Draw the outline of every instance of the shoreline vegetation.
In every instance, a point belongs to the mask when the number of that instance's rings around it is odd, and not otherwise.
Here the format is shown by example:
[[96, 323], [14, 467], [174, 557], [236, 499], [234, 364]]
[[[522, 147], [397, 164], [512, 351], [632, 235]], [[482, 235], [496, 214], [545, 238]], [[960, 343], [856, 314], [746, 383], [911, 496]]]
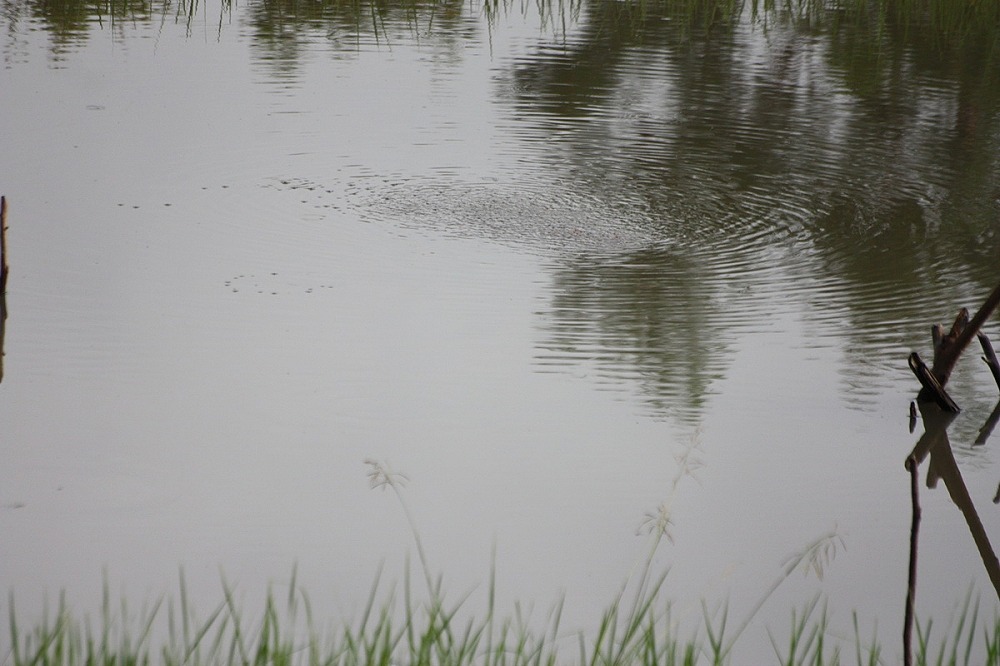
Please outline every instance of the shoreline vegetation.
[[[561, 627], [562, 604], [557, 602], [540, 627], [523, 616], [517, 604], [511, 617], [498, 613], [495, 567], [491, 571], [482, 611], [469, 608], [470, 593], [452, 602], [445, 593], [442, 577], [433, 575], [417, 525], [401, 491], [408, 479], [378, 462], [367, 460], [371, 488], [392, 491], [405, 515], [417, 553], [416, 577], [407, 557], [402, 586], [384, 585], [380, 567], [360, 616], [331, 629], [323, 629], [293, 568], [286, 597], [268, 588], [261, 608], [245, 613], [234, 587], [222, 576], [222, 599], [206, 616], [197, 616], [190, 601], [182, 570], [178, 598], [157, 599], [133, 613], [125, 600], [114, 606], [106, 580], [98, 618], [74, 613], [61, 593], [56, 608], [25, 626], [17, 613], [14, 595], [9, 593], [9, 643], [0, 652], [0, 665], [8, 666], [359, 666], [553, 666], [564, 664], [583, 666], [682, 666], [739, 664], [733, 652], [752, 624], [756, 633], [763, 629], [753, 620], [775, 591], [797, 570], [822, 576], [844, 544], [836, 530], [823, 535], [784, 562], [779, 575], [742, 620], [730, 617], [728, 605], [711, 610], [703, 601], [700, 623], [684, 628], [674, 619], [665, 587], [667, 572], [654, 572], [654, 556], [663, 541], [670, 539], [668, 502], [648, 521], [649, 549], [643, 559], [595, 624], [578, 629]], [[820, 594], [791, 611], [790, 625], [764, 628], [774, 650], [768, 663], [781, 666], [886, 665], [900, 663], [897, 639], [861, 631], [857, 613], [852, 614], [853, 637], [831, 630], [831, 617]], [[967, 665], [1000, 666], [1000, 613], [987, 618], [970, 588], [958, 616], [941, 632], [930, 619], [916, 623], [915, 665]], [[686, 457], [674, 479], [673, 490], [692, 470], [693, 459]]]
[[[438, 577], [425, 595], [414, 590], [408, 566], [400, 594], [377, 575], [361, 617], [324, 631], [312, 612], [307, 592], [296, 583], [294, 570], [286, 597], [268, 589], [263, 605], [250, 612], [240, 606], [235, 588], [222, 578], [222, 602], [201, 618], [191, 608], [182, 572], [179, 597], [155, 600], [133, 613], [125, 600], [114, 605], [106, 583], [98, 618], [74, 613], [62, 594], [54, 611], [46, 610], [34, 624], [22, 624], [12, 594], [9, 599], [9, 643], [0, 654], [0, 664], [15, 666], [182, 666], [286, 666], [429, 665], [452, 666], [554, 666], [561, 663], [582, 666], [638, 665], [680, 666], [741, 664], [732, 654], [766, 597], [738, 626], [725, 606], [717, 613], [704, 606], [701, 625], [689, 631], [674, 621], [663, 587], [666, 576], [653, 577], [645, 570], [635, 594], [620, 593], [593, 625], [575, 631], [560, 626], [561, 603], [552, 608], [542, 628], [534, 628], [517, 612], [510, 616], [499, 615], [495, 606], [496, 592], [491, 575], [486, 606], [479, 615], [466, 607], [467, 597], [449, 602]], [[821, 597], [816, 596], [791, 612], [789, 626], [753, 628], [767, 633], [774, 655], [764, 663], [784, 666], [887, 665], [904, 663], [895, 656], [899, 639], [861, 630], [856, 612], [852, 617], [853, 635], [845, 637], [831, 630], [831, 618]], [[913, 664], [1000, 666], [1000, 616], [984, 617], [978, 601], [969, 593], [959, 615], [942, 633], [931, 619], [917, 623]]]
[[[377, 575], [362, 613], [347, 624], [330, 628], [312, 613], [307, 591], [298, 585], [293, 571], [288, 595], [267, 593], [262, 607], [242, 608], [234, 588], [223, 578], [220, 602], [204, 616], [193, 611], [182, 573], [178, 597], [150, 601], [138, 611], [113, 601], [107, 585], [97, 617], [81, 614], [60, 597], [54, 609], [37, 618], [19, 617], [12, 593], [9, 598], [7, 639], [0, 639], [0, 666], [159, 665], [297, 664], [343, 666], [362, 664], [408, 666], [420, 664], [504, 666], [508, 665], [729, 664], [761, 606], [793, 571], [830, 564], [839, 543], [836, 533], [826, 534], [791, 560], [745, 619], [704, 607], [699, 625], [683, 629], [672, 616], [666, 574], [652, 570], [652, 556], [665, 534], [669, 516], [654, 521], [648, 558], [597, 619], [580, 631], [562, 626], [558, 602], [542, 628], [530, 628], [518, 614], [507, 615], [497, 609], [494, 578], [490, 575], [485, 606], [473, 609], [467, 599], [446, 596], [441, 577], [433, 575], [415, 524], [398, 491], [403, 478], [372, 463], [372, 485], [398, 494], [416, 544], [416, 583], [405, 569], [403, 584], [396, 588]], [[681, 26], [708, 34], [747, 19], [767, 29], [774, 21], [787, 20], [804, 34], [817, 27], [829, 38], [838, 68], [850, 74], [864, 58], [890, 60], [893, 53], [914, 52], [918, 63], [936, 66], [935, 49], [962, 50], [954, 66], [977, 72], [995, 72], [1000, 58], [1000, 3], [987, 0], [636, 0], [617, 4], [599, 16], [646, 32], [667, 22], [634, 20], [645, 13], [677, 20]], [[299, 38], [300, 30], [384, 32], [391, 19], [459, 32], [454, 16], [441, 9], [464, 6], [453, 0], [397, 0], [393, 2], [252, 0], [246, 9], [256, 16], [260, 44], [279, 44]], [[772, 664], [901, 664], [900, 636], [865, 630], [853, 616], [853, 635], [839, 636], [829, 630], [831, 618], [820, 596], [790, 611], [790, 624], [766, 629], [774, 647]], [[36, 0], [11, 0], [3, 3], [8, 23], [39, 21], [49, 27], [55, 52], [87, 37], [97, 24], [119, 30], [159, 17], [179, 19], [197, 16], [200, 2], [96, 0], [47, 3]], [[915, 628], [914, 664], [1000, 664], [1000, 616], [982, 608], [971, 592], [956, 618], [919, 619]], [[600, 4], [594, 0], [540, 1], [483, 0], [481, 9], [488, 20], [505, 11], [567, 12], [571, 17]], [[993, 78], [981, 76], [987, 82], [972, 88], [967, 98], [994, 97]], [[223, 0], [223, 12], [235, 12], [238, 4]], [[220, 12], [219, 32], [230, 23]]]

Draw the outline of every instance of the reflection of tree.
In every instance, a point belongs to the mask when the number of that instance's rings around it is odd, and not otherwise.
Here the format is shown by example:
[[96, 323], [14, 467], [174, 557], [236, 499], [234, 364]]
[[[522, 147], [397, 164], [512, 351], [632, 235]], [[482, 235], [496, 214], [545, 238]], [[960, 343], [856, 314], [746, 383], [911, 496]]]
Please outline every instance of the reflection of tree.
[[435, 45], [448, 47], [457, 57], [462, 42], [472, 34], [478, 34], [480, 22], [467, 13], [465, 3], [460, 0], [329, 0], [305, 3], [295, 0], [264, 0], [248, 7], [255, 56], [265, 63], [277, 78], [288, 78], [297, 68], [307, 47], [318, 42], [330, 42], [334, 54], [348, 53], [372, 45], [391, 45], [400, 35], [413, 36], [433, 35]]
[[51, 40], [53, 54], [60, 55], [74, 46], [85, 42], [95, 27], [121, 30], [130, 25], [147, 24], [155, 17], [176, 17], [189, 16], [188, 11], [191, 7], [186, 2], [177, 7], [167, 0], [156, 2], [149, 0], [1, 0], [0, 5], [5, 19], [12, 31], [21, 23], [32, 21], [40, 23]]
[[658, 413], [671, 413], [684, 420], [697, 420], [713, 381], [721, 377], [726, 367], [727, 332], [719, 329], [721, 303], [712, 296], [721, 290], [719, 276], [704, 272], [702, 263], [695, 257], [665, 249], [641, 251], [613, 258], [586, 256], [566, 260], [553, 270], [554, 294], [546, 336], [536, 360], [544, 366], [579, 362], [594, 366], [602, 381], [614, 382], [625, 379], [638, 382], [648, 404]]
[[[322, 0], [315, 2], [301, 2], [297, 0], [264, 0], [249, 4], [242, 10], [248, 17], [255, 53], [277, 78], [285, 78], [299, 66], [307, 46], [328, 40], [337, 52], [357, 50], [362, 43], [388, 44], [398, 35], [416, 36], [433, 35], [437, 42], [449, 45], [457, 57], [462, 41], [480, 30], [481, 20], [469, 12], [465, 3], [455, 0]], [[23, 21], [41, 21], [53, 42], [53, 52], [58, 54], [70, 46], [85, 43], [95, 28], [122, 30], [166, 20], [190, 23], [205, 8], [206, 0], [183, 0], [179, 3], [161, 0], [1, 0], [2, 14], [12, 30]], [[230, 0], [219, 0], [219, 31], [227, 23], [222, 18], [239, 8]]]
[[[995, 198], [997, 130], [988, 120], [996, 116], [1000, 71], [997, 61], [972, 60], [973, 46], [955, 52], [955, 70], [945, 80], [925, 78], [942, 74], [920, 70], [911, 62], [928, 50], [939, 53], [935, 41], [882, 48], [884, 38], [858, 29], [817, 34], [815, 25], [790, 21], [772, 22], [766, 29], [746, 22], [707, 32], [691, 31], [691, 17], [676, 16], [660, 4], [650, 4], [639, 14], [611, 0], [587, 3], [579, 27], [569, 39], [540, 47], [535, 57], [520, 59], [510, 74], [514, 108], [533, 121], [522, 130], [541, 139], [559, 130], [561, 157], [573, 159], [574, 175], [586, 174], [599, 184], [608, 178], [640, 191], [655, 208], [699, 224], [712, 213], [740, 217], [748, 224], [760, 219], [812, 221], [831, 214], [853, 231], [866, 234], [901, 203], [916, 201], [926, 207], [939, 205], [952, 184], [989, 181], [995, 189], [977, 192], [979, 205]], [[950, 147], [957, 132], [970, 133], [961, 144], [974, 155], [955, 153]], [[951, 167], [973, 171], [952, 174]]]
[[[737, 322], [727, 309], [712, 311], [736, 257], [741, 275], [772, 271], [776, 263], [803, 288], [796, 295], [812, 310], [816, 336], [850, 337], [845, 347], [845, 393], [863, 400], [889, 368], [903, 369], [900, 350], [917, 345], [904, 335], [923, 335], [929, 311], [949, 313], [993, 284], [1000, 239], [996, 218], [1000, 192], [1000, 6], [996, 3], [914, 3], [924, 14], [966, 4], [968, 15], [902, 16], [893, 12], [853, 17], [812, 0], [795, 16], [769, 10], [752, 17], [746, 3], [717, 0], [572, 0], [566, 4], [542, 0], [536, 3], [552, 35], [497, 76], [498, 103], [508, 108], [507, 128], [525, 141], [517, 157], [552, 166], [558, 182], [608, 201], [608, 210], [638, 209], [645, 237], [664, 239], [660, 247], [618, 260], [567, 261], [556, 272], [560, 293], [546, 346], [590, 359], [596, 352], [573, 330], [587, 330], [621, 353], [600, 360], [606, 372], [638, 376], [650, 397], [695, 411], [712, 379], [724, 371], [726, 347], [705, 341], [732, 340]], [[272, 78], [294, 78], [307, 50], [329, 42], [332, 56], [391, 42], [400, 35], [433, 41], [436, 56], [461, 58], [462, 44], [487, 30], [489, 21], [519, 6], [500, 0], [487, 0], [485, 25], [477, 6], [454, 0], [262, 0], [243, 6], [222, 1], [248, 30], [253, 55]], [[197, 15], [200, 0], [172, 3], [165, 0], [0, 0], [7, 23], [39, 20], [53, 36], [54, 50], [85, 38], [94, 25], [121, 27]], [[891, 361], [871, 360], [871, 349], [894, 353]]]
[[[733, 254], [758, 255], [757, 269], [765, 271], [781, 260], [795, 279], [812, 287], [800, 292], [816, 336], [845, 336], [845, 394], [863, 402], [878, 376], [901, 366], [901, 350], [913, 344], [904, 335], [923, 335], [928, 312], [949, 312], [993, 286], [1000, 243], [996, 219], [1000, 188], [1000, 55], [996, 21], [958, 32], [955, 22], [939, 21], [937, 32], [922, 22], [925, 17], [872, 17], [824, 19], [829, 13], [791, 17], [775, 12], [754, 18], [745, 14], [693, 19], [683, 10], [699, 3], [643, 3], [641, 11], [626, 3], [598, 0], [583, 5], [577, 30], [558, 36], [512, 66], [500, 90], [511, 110], [513, 128], [540, 149], [537, 160], [563, 170], [586, 190], [614, 200], [640, 201], [649, 227], [674, 246], [689, 252], [716, 242], [720, 253], [705, 261], [725, 264]], [[872, 359], [872, 351], [894, 354], [891, 360]]]
[[[859, 334], [859, 348], [884, 332], [886, 320], [920, 321], [916, 308], [934, 308], [935, 314], [946, 318], [960, 305], [972, 305], [995, 284], [995, 269], [1000, 243], [994, 221], [1000, 186], [1000, 132], [996, 122], [1000, 105], [1000, 70], [995, 59], [980, 59], [981, 45], [972, 40], [956, 45], [945, 59], [938, 50], [935, 37], [917, 32], [891, 40], [883, 36], [881, 50], [873, 55], [870, 41], [863, 45], [864, 31], [859, 31], [830, 54], [831, 67], [854, 92], [860, 110], [844, 129], [857, 145], [845, 153], [846, 160], [858, 166], [859, 180], [878, 185], [864, 188], [843, 187], [831, 209], [819, 219], [815, 236], [826, 273], [842, 278], [846, 291], [841, 301], [850, 308], [851, 328]], [[884, 299], [895, 312], [864, 306], [863, 293], [872, 289], [876, 284], [884, 294], [919, 294], [919, 298]], [[849, 245], [837, 240], [837, 231], [850, 230], [860, 241]]]

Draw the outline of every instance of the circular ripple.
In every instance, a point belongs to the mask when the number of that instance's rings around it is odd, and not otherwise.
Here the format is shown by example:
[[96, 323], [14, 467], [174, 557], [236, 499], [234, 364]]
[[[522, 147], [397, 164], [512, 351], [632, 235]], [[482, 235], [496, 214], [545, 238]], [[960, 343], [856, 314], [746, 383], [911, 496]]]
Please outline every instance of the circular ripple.
[[459, 237], [484, 238], [530, 248], [559, 251], [595, 250], [617, 252], [643, 247], [662, 240], [641, 213], [637, 214], [627, 203], [610, 203], [597, 195], [574, 192], [558, 185], [546, 186], [492, 182], [467, 182], [451, 179], [419, 177], [384, 181], [377, 186], [357, 190], [357, 206], [364, 218], [373, 221], [386, 221], [406, 227], [426, 227]]

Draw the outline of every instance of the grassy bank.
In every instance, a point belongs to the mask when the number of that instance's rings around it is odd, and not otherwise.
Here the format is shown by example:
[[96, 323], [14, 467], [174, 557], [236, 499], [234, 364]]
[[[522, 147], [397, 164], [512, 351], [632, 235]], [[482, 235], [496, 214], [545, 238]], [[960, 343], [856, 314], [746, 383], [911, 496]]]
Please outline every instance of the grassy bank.
[[[350, 624], [321, 631], [310, 611], [307, 595], [293, 583], [287, 596], [268, 594], [262, 607], [248, 614], [236, 603], [233, 590], [224, 584], [220, 604], [204, 617], [194, 617], [182, 581], [179, 598], [158, 602], [134, 613], [124, 604], [113, 604], [107, 592], [98, 617], [76, 616], [61, 599], [57, 607], [33, 624], [23, 624], [11, 602], [8, 645], [0, 656], [0, 663], [14, 665], [98, 666], [159, 664], [221, 665], [432, 665], [535, 666], [561, 664], [592, 666], [618, 664], [660, 665], [741, 663], [731, 656], [746, 627], [729, 621], [726, 612], [712, 615], [705, 611], [703, 623], [690, 634], [682, 634], [671, 618], [669, 600], [662, 595], [661, 580], [651, 582], [637, 595], [615, 599], [584, 633], [562, 631], [558, 606], [541, 629], [530, 630], [520, 616], [502, 617], [495, 613], [493, 588], [487, 604], [477, 616], [460, 601], [450, 604], [439, 590], [416, 595], [408, 579], [399, 596], [375, 584], [363, 614]], [[862, 635], [855, 617], [853, 638], [834, 637], [828, 630], [828, 614], [816, 597], [791, 613], [786, 639], [772, 637], [773, 655], [768, 664], [851, 665], [898, 664], [898, 638]], [[974, 601], [944, 634], [928, 620], [918, 630], [915, 664], [1000, 664], [1000, 619], [983, 620]]]
[[[18, 614], [13, 594], [9, 600], [9, 641], [0, 643], [0, 666], [238, 666], [433, 666], [550, 666], [568, 664], [579, 666], [737, 664], [734, 654], [758, 614], [777, 589], [797, 570], [822, 575], [844, 543], [835, 531], [823, 535], [784, 562], [781, 572], [743, 618], [732, 618], [726, 607], [712, 612], [703, 603], [700, 623], [683, 628], [674, 620], [665, 584], [667, 575], [654, 572], [654, 555], [664, 539], [669, 539], [669, 499], [658, 514], [648, 516], [649, 549], [633, 575], [590, 626], [565, 628], [561, 625], [562, 607], [556, 604], [543, 623], [528, 622], [517, 610], [512, 617], [497, 612], [495, 576], [491, 573], [482, 606], [473, 608], [468, 595], [453, 601], [446, 595], [441, 577], [433, 575], [416, 523], [401, 491], [407, 478], [376, 462], [368, 461], [371, 486], [394, 493], [408, 521], [417, 555], [416, 577], [407, 562], [401, 585], [383, 585], [381, 573], [375, 577], [361, 615], [338, 627], [319, 622], [312, 612], [308, 593], [292, 574], [287, 594], [266, 593], [262, 607], [245, 612], [234, 590], [223, 578], [221, 600], [206, 616], [194, 612], [182, 573], [178, 597], [158, 600], [134, 613], [125, 602], [113, 603], [106, 583], [100, 611], [95, 618], [74, 612], [61, 596], [55, 608], [25, 622]], [[829, 615], [819, 596], [790, 611], [790, 625], [766, 629], [774, 651], [768, 664], [813, 666], [897, 664], [901, 639], [862, 632], [854, 615], [852, 636], [831, 631]], [[986, 620], [970, 590], [960, 616], [951, 620], [942, 632], [931, 619], [916, 625], [915, 664], [1000, 666], [1000, 615]], [[673, 489], [698, 465], [690, 450], [679, 461]]]

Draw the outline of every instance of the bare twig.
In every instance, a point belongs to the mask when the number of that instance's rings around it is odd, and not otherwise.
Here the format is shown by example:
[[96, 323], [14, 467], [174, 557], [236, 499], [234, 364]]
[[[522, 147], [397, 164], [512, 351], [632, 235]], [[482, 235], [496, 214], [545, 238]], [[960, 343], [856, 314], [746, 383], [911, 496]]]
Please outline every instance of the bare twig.
[[946, 385], [952, 371], [959, 356], [988, 318], [1000, 303], [1000, 285], [999, 283], [971, 320], [966, 323], [968, 314], [964, 308], [959, 313], [950, 332], [945, 336], [935, 350], [935, 356], [932, 371], [942, 386]]
[[917, 352], [912, 352], [908, 360], [911, 370], [923, 386], [922, 395], [924, 399], [930, 398], [946, 411], [957, 413], [961, 411], [957, 404], [948, 394], [936, 375], [924, 363]]
[[0, 197], [0, 287], [6, 288], [7, 284], [7, 197]]
[[5, 329], [7, 315], [6, 288], [9, 271], [6, 236], [7, 228], [7, 204], [5, 196], [0, 196], [0, 382], [3, 378], [4, 366], [3, 362]]
[[[998, 284], [971, 320], [965, 307], [960, 310], [949, 331], [945, 333], [941, 325], [934, 325], [931, 332], [934, 345], [933, 366], [928, 370], [915, 352], [911, 354], [909, 361], [910, 368], [920, 381], [922, 388], [918, 395], [918, 401], [925, 402], [933, 400], [949, 411], [959, 412], [957, 404], [944, 392], [944, 388], [957, 361], [962, 352], [1000, 303], [1000, 284]], [[1000, 387], [1000, 363], [995, 377]]]
[[999, 389], [1000, 387], [1000, 362], [997, 357], [991, 342], [986, 334], [980, 331], [977, 336], [983, 350], [984, 354], [982, 358], [989, 368]]
[[918, 460], [912, 455], [905, 461], [905, 466], [910, 474], [912, 512], [909, 561], [908, 584], [905, 609], [903, 634], [904, 666], [912, 666], [912, 629], [914, 618], [917, 566], [917, 550], [919, 526], [921, 515], [921, 509], [919, 503]]
[[[9, 269], [7, 257], [7, 245], [6, 241], [7, 223], [7, 206], [6, 197], [0, 195], [0, 294], [6, 294], [6, 285]], [[2, 315], [6, 317], [6, 309], [4, 305]]]

